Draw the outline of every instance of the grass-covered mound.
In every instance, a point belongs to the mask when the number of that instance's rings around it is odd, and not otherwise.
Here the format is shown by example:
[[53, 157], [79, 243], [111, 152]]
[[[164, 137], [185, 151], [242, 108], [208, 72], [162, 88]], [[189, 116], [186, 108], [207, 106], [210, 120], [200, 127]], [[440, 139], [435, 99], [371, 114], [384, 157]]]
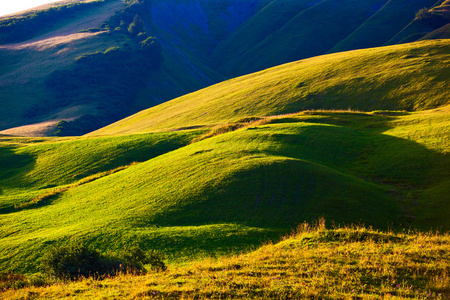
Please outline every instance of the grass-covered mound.
[[[322, 215], [340, 224], [361, 222], [381, 228], [403, 225], [425, 228], [450, 228], [448, 221], [448, 190], [449, 142], [447, 137], [449, 130], [448, 111], [447, 107], [416, 113], [380, 112], [366, 113], [335, 111], [314, 111], [223, 125], [224, 129], [213, 128], [211, 133], [200, 131], [89, 138], [72, 141], [39, 143], [13, 150], [7, 161], [19, 158], [14, 155], [37, 149], [46, 149], [36, 159], [19, 170], [9, 164], [10, 172], [17, 172], [15, 180], [3, 180], [1, 199], [5, 208], [1, 219], [2, 233], [0, 244], [2, 269], [24, 272], [35, 272], [43, 254], [54, 245], [65, 245], [80, 241], [87, 243], [103, 251], [119, 250], [130, 243], [136, 243], [145, 250], [156, 249], [165, 252], [171, 261], [184, 260], [207, 253], [217, 255], [243, 250], [289, 231], [301, 220], [310, 220]], [[142, 162], [110, 173], [106, 170], [134, 161], [133, 157]], [[194, 139], [198, 142], [173, 150], [180, 143]], [[81, 180], [71, 181], [58, 176], [59, 172]], [[161, 139], [172, 136], [173, 145], [165, 145]], [[57, 149], [71, 151], [72, 155], [59, 156]], [[29, 178], [42, 178], [28, 187]], [[43, 195], [40, 206], [32, 201]], [[91, 180], [89, 174], [105, 172]], [[56, 195], [44, 196], [56, 188]], [[119, 153], [109, 161], [109, 153]], [[238, 127], [235, 131], [214, 135]], [[94, 164], [103, 159], [102, 165]]]
[[50, 195], [60, 188], [66, 188], [72, 184], [80, 185], [107, 175], [116, 169], [120, 169], [131, 164], [144, 161], [186, 145], [198, 133], [188, 132], [178, 132], [176, 133], [159, 133], [89, 139], [82, 138], [76, 139], [37, 139], [2, 137], [0, 141], [0, 167], [2, 171], [0, 178], [0, 211], [14, 211], [14, 207], [20, 207], [36, 201], [41, 196], [46, 194]]
[[143, 111], [92, 133], [92, 135], [144, 132], [159, 129], [166, 129], [193, 126], [217, 124], [254, 116], [258, 117], [296, 112], [307, 109], [349, 109], [365, 111], [380, 110], [423, 110], [447, 104], [450, 98], [450, 85], [449, 60], [450, 44], [449, 40], [437, 40], [339, 53], [316, 57], [280, 66], [246, 76], [223, 82]]
[[123, 275], [103, 280], [86, 279], [67, 284], [56, 284], [45, 287], [31, 287], [6, 291], [3, 295], [4, 299], [24, 299], [32, 297], [47, 299], [187, 299], [353, 299], [447, 299], [450, 295], [450, 258], [449, 254], [450, 240], [448, 234], [425, 233], [399, 233], [380, 231], [362, 227], [353, 227], [326, 229], [323, 222], [316, 227], [311, 227], [307, 224], [302, 224], [294, 234], [275, 244], [268, 244], [253, 252], [227, 258], [198, 260], [184, 266], [171, 265], [166, 272], [155, 272], [142, 276]]

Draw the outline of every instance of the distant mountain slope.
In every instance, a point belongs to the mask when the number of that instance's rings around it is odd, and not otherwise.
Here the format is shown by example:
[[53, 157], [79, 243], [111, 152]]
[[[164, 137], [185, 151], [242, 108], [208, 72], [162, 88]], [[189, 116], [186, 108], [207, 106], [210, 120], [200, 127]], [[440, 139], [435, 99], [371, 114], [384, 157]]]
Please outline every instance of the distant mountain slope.
[[[448, 2], [439, 1], [433, 8], [433, 0], [413, 0], [409, 1], [389, 0], [320, 0], [314, 1], [294, 0], [195, 0], [96, 0], [92, 1], [68, 1], [44, 10], [38, 10], [0, 19], [0, 92], [0, 129], [4, 134], [37, 135], [81, 135], [123, 118], [141, 110], [230, 78], [284, 63], [327, 53], [358, 48], [381, 46], [390, 39], [391, 43], [448, 37], [446, 29]], [[424, 24], [413, 21], [415, 14], [424, 6], [431, 8]]]
[[450, 24], [448, 24], [444, 26], [429, 33], [428, 33], [419, 40], [438, 39], [449, 39], [450, 37]]
[[237, 120], [248, 117], [291, 113], [309, 109], [353, 109], [367, 111], [383, 109], [392, 110], [422, 110], [449, 104], [450, 79], [449, 66], [450, 40], [426, 41], [409, 44], [339, 53], [312, 58], [280, 66], [260, 72], [224, 82], [165, 103], [156, 107], [145, 110], [90, 134], [94, 135], [143, 132], [159, 129], [174, 129], [182, 127], [208, 125]]
[[329, 52], [337, 52], [355, 49], [374, 47], [385, 44], [393, 37], [393, 33], [398, 33], [408, 24], [414, 19], [415, 15], [420, 9], [434, 5], [436, 0], [415, 0], [411, 1], [397, 0], [392, 0], [387, 2], [384, 6], [368, 19], [358, 28], [345, 38], [334, 46]]
[[[424, 7], [411, 22], [390, 40], [386, 43], [388, 44], [405, 43], [413, 41], [418, 40], [435, 31], [446, 31], [447, 26], [450, 22], [450, 0], [441, 1], [441, 3], [433, 7]], [[440, 34], [435, 37], [439, 38]], [[428, 37], [432, 39], [432, 35]]]
[[255, 14], [218, 44], [214, 49], [211, 55], [211, 59], [218, 67], [233, 63], [239, 57], [265, 39], [272, 33], [278, 30], [298, 14], [302, 11], [321, 1], [321, 0], [313, 2], [309, 0], [276, 0], [271, 2], [266, 6]]
[[229, 66], [224, 66], [227, 72], [238, 75], [261, 70], [266, 68], [293, 61], [326, 53], [329, 50], [336, 44], [356, 29], [367, 17], [376, 12], [376, 8], [380, 7], [384, 4], [385, 0], [369, 0], [365, 1], [349, 0], [338, 1], [332, 0], [325, 0], [307, 9], [302, 11], [288, 22], [281, 28], [272, 33], [259, 43], [252, 47], [244, 54], [235, 60], [231, 61]]

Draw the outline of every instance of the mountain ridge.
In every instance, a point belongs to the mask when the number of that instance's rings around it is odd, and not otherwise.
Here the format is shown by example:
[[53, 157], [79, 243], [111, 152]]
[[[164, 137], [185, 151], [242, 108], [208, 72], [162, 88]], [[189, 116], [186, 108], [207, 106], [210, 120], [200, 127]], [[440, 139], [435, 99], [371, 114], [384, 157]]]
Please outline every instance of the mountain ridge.
[[[408, 19], [412, 19], [420, 6], [432, 7], [431, 0], [415, 1], [399, 9], [398, 1], [374, 0], [370, 3], [348, 1], [348, 6], [338, 5], [337, 0], [304, 1], [278, 0], [274, 1], [256, 0], [241, 1], [229, 0], [212, 1], [200, 0], [194, 2], [165, 0], [154, 1], [141, 0], [137, 1], [100, 1], [99, 8], [82, 8], [71, 17], [64, 19], [66, 28], [74, 33], [81, 29], [84, 33], [77, 33], [82, 39], [74, 40], [62, 38], [50, 48], [23, 48], [13, 45], [0, 46], [0, 55], [3, 59], [0, 81], [2, 111], [11, 113], [1, 115], [0, 129], [11, 129], [7, 132], [26, 134], [25, 128], [16, 131], [10, 127], [53, 121], [54, 127], [60, 120], [65, 120], [66, 134], [75, 135], [83, 134], [118, 120], [141, 110], [233, 77], [279, 64], [331, 51], [382, 45], [389, 35], [394, 36]], [[55, 89], [45, 83], [62, 74], [45, 72], [51, 69], [67, 72], [76, 68], [77, 57], [117, 47], [132, 57], [141, 39], [128, 34], [128, 28], [136, 14], [142, 19], [147, 36], [152, 35], [161, 46], [163, 60], [159, 69], [148, 69], [145, 75], [139, 73], [133, 74], [141, 83], [129, 86], [121, 86], [113, 93], [97, 92], [119, 84], [109, 81], [121, 81], [104, 70], [97, 70], [85, 80], [89, 83], [97, 80], [97, 75], [108, 80], [93, 86], [84, 86], [71, 90], [64, 86]], [[393, 25], [384, 27], [383, 39], [367, 38], [376, 26], [387, 19]], [[80, 106], [95, 107], [91, 112], [61, 116], [61, 112]], [[110, 7], [104, 14], [109, 14], [110, 19], [93, 22], [92, 17], [103, 7]], [[444, 26], [427, 36], [431, 38], [447, 36]], [[83, 81], [84, 77], [73, 72], [67, 80]], [[48, 37], [63, 29], [56, 25], [48, 30]], [[311, 18], [322, 24], [321, 30], [311, 26]], [[61, 95], [60, 90], [69, 90], [69, 95]], [[86, 24], [86, 29], [81, 24], [87, 20], [92, 20]], [[339, 32], [339, 36], [331, 33], [332, 29]], [[37, 64], [50, 67], [38, 69]], [[330, 45], [319, 48], [325, 41]], [[435, 7], [431, 12], [444, 10]], [[303, 32], [303, 38], [299, 38], [299, 32]], [[7, 17], [1, 22], [9, 22]], [[52, 134], [51, 126], [47, 134]], [[39, 42], [39, 36], [33, 40]], [[30, 83], [30, 74], [34, 79]], [[92, 89], [96, 90], [94, 98]], [[33, 135], [32, 129], [28, 135]]]
[[[106, 134], [110, 130], [110, 134], [145, 131], [145, 123], [151, 124], [147, 130], [175, 129], [181, 127], [211, 125], [211, 121], [227, 122], [249, 117], [261, 117], [273, 115], [298, 112], [311, 109], [351, 109], [364, 111], [381, 110], [420, 110], [432, 108], [447, 104], [449, 97], [446, 92], [448, 83], [448, 58], [449, 44], [447, 40], [418, 42], [411, 44], [352, 51], [321, 56], [279, 66], [249, 75], [232, 79], [140, 112], [123, 120], [91, 133], [87, 135]], [[437, 86], [430, 86], [430, 80], [434, 81]], [[404, 86], [403, 90], [399, 90], [397, 86]], [[244, 104], [252, 100], [252, 105]], [[436, 93], [439, 97], [430, 96]], [[116, 133], [113, 128], [120, 129]], [[422, 61], [428, 57], [431, 60]], [[140, 120], [145, 121], [139, 125]]]

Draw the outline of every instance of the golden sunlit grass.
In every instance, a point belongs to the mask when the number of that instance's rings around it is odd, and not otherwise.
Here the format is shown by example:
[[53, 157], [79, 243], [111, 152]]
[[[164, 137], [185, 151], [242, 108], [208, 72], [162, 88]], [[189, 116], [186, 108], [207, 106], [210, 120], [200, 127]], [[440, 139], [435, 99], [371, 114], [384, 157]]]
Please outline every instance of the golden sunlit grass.
[[94, 132], [88, 135], [123, 134], [173, 129], [190, 126], [214, 126], [228, 122], [236, 122], [242, 118], [270, 116], [317, 109], [373, 111], [378, 110], [403, 110], [414, 111], [434, 108], [447, 104], [449, 99], [448, 86], [448, 62], [449, 40], [434, 40], [393, 46], [359, 50], [320, 56], [282, 65], [259, 72], [226, 81], [164, 103], [138, 113]]
[[327, 229], [322, 219], [316, 225], [302, 224], [295, 233], [276, 244], [268, 244], [253, 252], [236, 256], [198, 260], [183, 266], [171, 265], [166, 272], [154, 272], [141, 276], [125, 275], [99, 280], [89, 278], [74, 282], [61, 282], [45, 287], [30, 287], [17, 290], [9, 290], [4, 293], [4, 299], [257, 299], [446, 299], [450, 296], [450, 238], [449, 234], [427, 233], [399, 233], [379, 231], [359, 226]]

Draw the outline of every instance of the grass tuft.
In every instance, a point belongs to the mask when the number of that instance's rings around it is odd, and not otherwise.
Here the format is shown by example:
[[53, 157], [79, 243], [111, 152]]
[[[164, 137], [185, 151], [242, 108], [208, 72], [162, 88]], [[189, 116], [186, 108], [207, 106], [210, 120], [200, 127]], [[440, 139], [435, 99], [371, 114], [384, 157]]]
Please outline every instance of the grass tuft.
[[271, 121], [269, 118], [250, 117], [244, 118], [238, 121], [215, 126], [208, 132], [193, 139], [191, 143], [195, 143], [205, 139], [209, 138], [229, 132], [231, 132], [241, 128], [253, 126], [258, 126], [266, 124]]

